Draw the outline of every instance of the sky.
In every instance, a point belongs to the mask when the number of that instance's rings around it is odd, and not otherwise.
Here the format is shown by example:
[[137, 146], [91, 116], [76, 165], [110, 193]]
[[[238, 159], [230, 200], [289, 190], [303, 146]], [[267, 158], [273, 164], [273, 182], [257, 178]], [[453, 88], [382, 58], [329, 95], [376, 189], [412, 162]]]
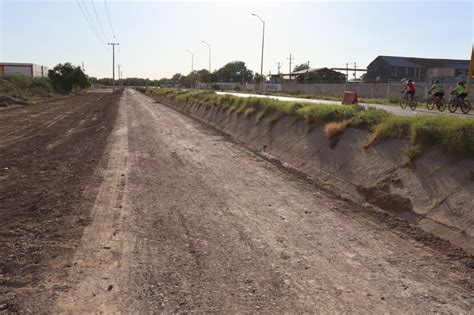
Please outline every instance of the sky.
[[157, 79], [179, 73], [188, 74], [191, 70], [191, 55], [186, 49], [194, 53], [194, 69], [208, 69], [208, 49], [203, 40], [211, 44], [211, 69], [215, 70], [231, 61], [244, 61], [252, 71], [260, 72], [262, 37], [262, 22], [251, 13], [257, 13], [265, 22], [264, 73], [277, 73], [277, 61], [282, 64], [281, 72], [288, 72], [290, 52], [293, 58], [293, 65], [309, 62], [311, 67], [346, 67], [346, 62], [351, 67], [364, 68], [379, 55], [404, 56], [434, 58], [469, 59], [472, 47], [474, 7], [471, 1], [265, 1], [205, 1], [59, 0], [54, 1], [30, 0], [0, 0], [0, 62], [19, 62], [34, 63], [52, 67], [59, 63], [70, 62], [76, 65], [84, 64], [87, 75], [98, 77], [112, 77], [112, 49], [108, 42], [120, 42], [116, 49], [116, 64], [120, 64], [124, 77], [139, 77]]

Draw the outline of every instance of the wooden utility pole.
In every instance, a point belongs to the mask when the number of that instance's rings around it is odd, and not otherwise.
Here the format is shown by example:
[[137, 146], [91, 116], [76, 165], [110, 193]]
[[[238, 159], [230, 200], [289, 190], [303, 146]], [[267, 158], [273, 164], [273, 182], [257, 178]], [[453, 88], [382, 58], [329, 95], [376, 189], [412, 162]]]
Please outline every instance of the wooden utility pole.
[[113, 68], [112, 85], [113, 90], [114, 92], [115, 84], [115, 46], [120, 44], [118, 43], [108, 43], [109, 46], [110, 44], [113, 48], [113, 61], [112, 70]]
[[118, 86], [122, 85], [121, 84], [120, 71], [121, 73], [120, 69], [121, 65], [119, 64], [117, 65], [118, 81]]

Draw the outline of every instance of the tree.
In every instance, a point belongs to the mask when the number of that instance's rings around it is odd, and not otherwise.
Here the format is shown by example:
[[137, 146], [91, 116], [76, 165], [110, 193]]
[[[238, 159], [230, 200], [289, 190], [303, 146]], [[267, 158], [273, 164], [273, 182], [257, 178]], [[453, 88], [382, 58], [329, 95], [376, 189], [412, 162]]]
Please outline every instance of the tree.
[[303, 63], [294, 67], [294, 72], [304, 70], [309, 69], [309, 67], [308, 63]]
[[170, 83], [175, 86], [180, 84], [184, 76], [180, 73], [176, 73], [176, 75], [175, 73], [171, 79], [170, 78]]
[[55, 91], [59, 93], [68, 94], [74, 89], [83, 89], [89, 87], [90, 85], [88, 78], [79, 66], [77, 68], [70, 63], [56, 65], [53, 69], [48, 71], [48, 76]]
[[[262, 77], [259, 73], [255, 73], [254, 78], [253, 76], [253, 81], [251, 82], [257, 83], [261, 83], [261, 79]], [[264, 75], [264, 79], [266, 82], [266, 78]]]
[[253, 76], [253, 72], [246, 67], [245, 62], [241, 61], [234, 61], [228, 63], [213, 73], [216, 80], [220, 82], [228, 82], [243, 83], [251, 81]]

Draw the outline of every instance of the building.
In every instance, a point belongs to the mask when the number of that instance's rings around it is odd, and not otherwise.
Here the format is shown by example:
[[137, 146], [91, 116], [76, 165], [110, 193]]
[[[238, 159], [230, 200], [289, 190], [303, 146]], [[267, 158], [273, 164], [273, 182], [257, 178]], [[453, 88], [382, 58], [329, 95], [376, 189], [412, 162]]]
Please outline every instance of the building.
[[368, 65], [366, 82], [387, 82], [393, 80], [411, 79], [419, 82], [430, 81], [433, 79], [439, 79], [446, 83], [467, 77], [470, 60], [436, 59], [406, 57], [384, 56], [379, 56]]
[[288, 83], [292, 82], [305, 83], [344, 83], [346, 80], [346, 76], [340, 72], [324, 67], [326, 68], [316, 68], [306, 69], [298, 71], [293, 72], [290, 74], [286, 74], [270, 75], [270, 83], [275, 84]]
[[9, 75], [16, 74], [24, 75], [32, 78], [41, 77], [48, 77], [48, 68], [44, 66], [30, 63], [0, 63], [0, 78], [3, 78]]

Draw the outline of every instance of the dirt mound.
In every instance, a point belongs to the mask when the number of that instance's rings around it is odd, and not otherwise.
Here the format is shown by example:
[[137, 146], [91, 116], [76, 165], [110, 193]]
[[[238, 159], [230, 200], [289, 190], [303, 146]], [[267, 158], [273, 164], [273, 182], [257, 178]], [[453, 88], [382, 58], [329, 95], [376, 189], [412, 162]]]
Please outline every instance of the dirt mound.
[[0, 95], [0, 107], [7, 107], [11, 105], [26, 105], [29, 103], [20, 99], [8, 96], [6, 96]]
[[381, 185], [379, 186], [374, 186], [370, 187], [358, 186], [357, 190], [364, 196], [366, 201], [372, 204], [377, 206], [382, 209], [391, 211], [396, 213], [401, 212], [407, 212], [413, 210], [413, 205], [409, 199], [398, 194], [391, 193], [386, 191], [386, 185]]

